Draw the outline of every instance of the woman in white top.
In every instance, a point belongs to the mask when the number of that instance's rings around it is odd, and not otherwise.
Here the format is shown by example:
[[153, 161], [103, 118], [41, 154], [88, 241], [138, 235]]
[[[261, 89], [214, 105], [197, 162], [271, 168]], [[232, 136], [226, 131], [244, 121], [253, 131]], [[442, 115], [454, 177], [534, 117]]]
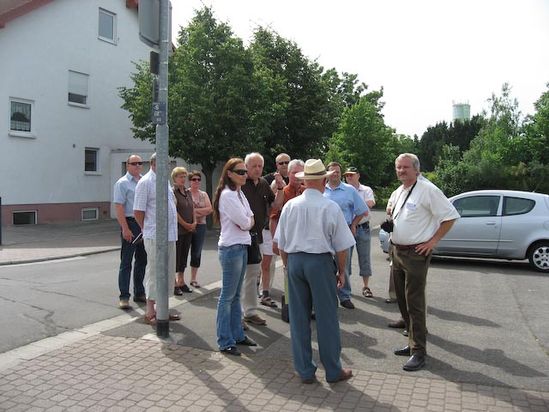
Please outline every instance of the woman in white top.
[[246, 164], [239, 158], [231, 158], [224, 166], [214, 198], [213, 204], [215, 221], [220, 223], [221, 229], [218, 245], [219, 260], [222, 268], [222, 287], [220, 296], [218, 301], [216, 327], [217, 331], [217, 342], [221, 352], [237, 356], [241, 354], [236, 345], [256, 346], [256, 343], [245, 335], [241, 320], [241, 313], [240, 292], [247, 264], [247, 249], [251, 242], [249, 230], [254, 226], [254, 218], [247, 199], [241, 191], [241, 186], [245, 184], [247, 176]]

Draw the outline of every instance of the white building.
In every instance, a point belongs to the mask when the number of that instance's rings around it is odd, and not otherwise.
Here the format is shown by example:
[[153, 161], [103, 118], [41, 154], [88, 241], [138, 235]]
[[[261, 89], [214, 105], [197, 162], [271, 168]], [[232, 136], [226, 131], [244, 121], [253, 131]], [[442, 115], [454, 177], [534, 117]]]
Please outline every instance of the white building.
[[118, 87], [132, 85], [129, 75], [136, 70], [132, 62], [148, 59], [150, 49], [138, 39], [137, 0], [1, 0], [0, 5], [0, 194], [2, 201], [2, 224], [76, 221], [114, 217], [110, 205], [113, 183], [124, 173], [127, 155], [137, 153], [147, 160], [154, 150], [152, 144], [133, 139], [127, 112], [121, 108], [122, 101], [118, 94]]

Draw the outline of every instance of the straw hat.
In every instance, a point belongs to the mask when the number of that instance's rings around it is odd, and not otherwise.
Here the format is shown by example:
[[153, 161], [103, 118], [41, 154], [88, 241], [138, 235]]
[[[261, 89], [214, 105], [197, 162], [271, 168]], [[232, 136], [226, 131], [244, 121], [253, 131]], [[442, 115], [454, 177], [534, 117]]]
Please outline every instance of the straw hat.
[[327, 171], [323, 163], [320, 159], [310, 159], [305, 162], [304, 171], [296, 173], [295, 176], [296, 178], [304, 180], [314, 180], [319, 179], [330, 176], [334, 171]]

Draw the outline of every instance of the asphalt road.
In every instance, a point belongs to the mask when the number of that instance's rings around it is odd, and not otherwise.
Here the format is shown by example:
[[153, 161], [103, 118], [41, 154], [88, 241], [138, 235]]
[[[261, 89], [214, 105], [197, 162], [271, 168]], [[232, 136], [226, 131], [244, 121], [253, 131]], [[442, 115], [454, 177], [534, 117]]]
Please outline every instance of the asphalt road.
[[[421, 373], [454, 381], [461, 381], [500, 386], [505, 385], [526, 389], [545, 390], [549, 387], [549, 277], [530, 270], [526, 263], [454, 259], [434, 259], [428, 276], [428, 337], [429, 367]], [[31, 264], [0, 267], [0, 353], [34, 341], [119, 315], [117, 284], [118, 253], [112, 252], [80, 258]], [[356, 256], [354, 262], [352, 281], [356, 311], [340, 310], [344, 362], [358, 369], [377, 371], [399, 371], [402, 359], [392, 356], [391, 349], [406, 344], [406, 339], [397, 331], [386, 327], [387, 322], [398, 317], [396, 305], [385, 304], [388, 276], [388, 262], [378, 245], [376, 233], [373, 238], [372, 254], [374, 274], [370, 283], [376, 298], [367, 299], [360, 296], [360, 280], [357, 276]], [[173, 333], [181, 344], [215, 349], [215, 299], [217, 292], [184, 305], [183, 318]], [[269, 328], [251, 330], [251, 336], [260, 342], [262, 351], [273, 356], [289, 356], [288, 325], [280, 322], [277, 310], [261, 308], [269, 323]], [[215, 236], [210, 236], [204, 254], [204, 263], [199, 276], [202, 285], [220, 280], [220, 270], [215, 247]], [[150, 328], [143, 325], [141, 329], [122, 328], [112, 333], [124, 336], [150, 333]], [[277, 274], [275, 298], [280, 298], [281, 280]]]

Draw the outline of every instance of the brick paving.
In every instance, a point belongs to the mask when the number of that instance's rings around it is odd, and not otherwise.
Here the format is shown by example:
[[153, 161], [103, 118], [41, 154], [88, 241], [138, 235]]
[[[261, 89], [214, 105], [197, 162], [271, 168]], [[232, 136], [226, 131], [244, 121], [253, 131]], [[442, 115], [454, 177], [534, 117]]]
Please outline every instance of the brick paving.
[[256, 355], [245, 355], [240, 358], [228, 357], [217, 352], [182, 346], [145, 337], [136, 339], [99, 334], [28, 360], [23, 360], [14, 367], [0, 371], [0, 410], [5, 411], [124, 411], [357, 411], [549, 411], [549, 393], [455, 382], [423, 377], [354, 370], [355, 375], [350, 381], [334, 384], [325, 383], [322, 367], [317, 370], [318, 383], [305, 385], [296, 377], [290, 360]]

